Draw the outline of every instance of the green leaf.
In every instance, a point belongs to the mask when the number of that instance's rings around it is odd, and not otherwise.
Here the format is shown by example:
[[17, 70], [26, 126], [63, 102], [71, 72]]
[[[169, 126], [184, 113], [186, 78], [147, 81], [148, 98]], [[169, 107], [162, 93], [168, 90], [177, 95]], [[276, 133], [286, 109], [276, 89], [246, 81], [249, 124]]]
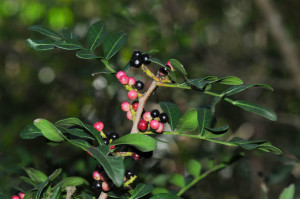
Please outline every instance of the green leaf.
[[72, 39], [77, 40], [79, 38], [76, 34], [72, 33], [68, 28], [64, 28], [62, 31], [62, 35], [65, 40], [74, 40]]
[[128, 134], [126, 135], [121, 137], [113, 141], [110, 145], [111, 146], [124, 144], [133, 146], [139, 150], [143, 152], [147, 152], [152, 151], [156, 149], [157, 141], [153, 138], [149, 136], [141, 134]]
[[49, 50], [54, 49], [55, 45], [55, 41], [51, 39], [47, 38], [46, 39], [38, 40], [27, 39], [26, 41], [26, 45], [31, 48], [35, 50]]
[[62, 37], [58, 34], [50, 29], [44, 26], [40, 25], [34, 25], [27, 28], [29, 29], [29, 30], [38, 32], [46, 36], [51, 37], [57, 39], [62, 39]]
[[44, 136], [43, 135], [39, 129], [35, 126], [32, 124], [31, 124], [27, 126], [21, 131], [20, 136], [23, 139], [32, 139], [40, 136]]
[[41, 197], [42, 192], [44, 188], [48, 185], [49, 181], [49, 179], [48, 177], [45, 181], [37, 186], [38, 190], [36, 196], [35, 194], [35, 199], [40, 199]]
[[168, 73], [168, 75], [172, 81], [177, 82], [177, 77], [175, 72], [169, 70]]
[[55, 185], [54, 188], [55, 190], [57, 187], [61, 187], [63, 191], [66, 187], [71, 186], [77, 186], [85, 184], [87, 185], [89, 184], [84, 178], [78, 177], [68, 177], [66, 178], [65, 178]]
[[262, 116], [272, 121], [276, 121], [277, 120], [277, 116], [274, 111], [273, 111], [270, 109], [264, 107], [247, 101], [237, 100], [238, 101], [233, 101], [232, 104], [237, 106], [245, 110]]
[[173, 174], [170, 179], [169, 181], [171, 181], [169, 182], [177, 186], [182, 188], [185, 187], [185, 180], [183, 176], [179, 174]]
[[184, 75], [188, 75], [187, 74], [183, 66], [178, 60], [174, 59], [171, 59], [169, 60], [172, 67], [173, 67], [182, 74]]
[[65, 41], [59, 40], [55, 42], [55, 46], [58, 48], [64, 49], [67, 50], [71, 50], [84, 49], [84, 48], [80, 42], [74, 39], [72, 39]]
[[105, 145], [97, 147], [92, 147], [88, 148], [88, 150], [96, 159], [102, 166], [109, 177], [117, 187], [121, 187], [124, 182], [124, 176], [125, 170], [124, 165], [123, 158], [119, 156], [120, 157], [107, 156], [109, 153], [109, 147]]
[[108, 33], [106, 29], [103, 21], [99, 21], [90, 26], [90, 27], [87, 34], [87, 40], [89, 48], [90, 51], [92, 52], [103, 42], [106, 37]]
[[225, 125], [221, 127], [213, 128], [205, 127], [206, 130], [214, 134], [222, 134], [226, 133], [229, 128], [229, 125]]
[[202, 136], [203, 136], [205, 132], [205, 128], [208, 127], [210, 127], [212, 122], [213, 116], [213, 115], [210, 109], [204, 108], [200, 108], [199, 107], [197, 116], [198, 118], [198, 134]]
[[55, 189], [54, 190], [52, 193], [51, 197], [49, 198], [52, 199], [59, 199], [61, 195], [61, 187], [60, 186]]
[[52, 141], [56, 142], [60, 142], [64, 141], [64, 138], [60, 135], [59, 131], [53, 124], [48, 121], [44, 119], [37, 119], [34, 121], [34, 125], [39, 129], [46, 138]]
[[182, 116], [178, 122], [177, 127], [177, 133], [187, 132], [191, 132], [196, 130], [198, 125], [197, 113], [197, 109], [190, 109]]
[[85, 50], [81, 50], [77, 51], [76, 55], [78, 58], [85, 59], [100, 59], [104, 57], [98, 56], [92, 53], [88, 50], [84, 49]]
[[156, 58], [152, 57], [150, 57], [149, 60], [150, 61], [161, 66], [165, 67], [165, 64], [163, 62]]
[[198, 177], [200, 174], [202, 165], [201, 167], [201, 164], [199, 162], [193, 159], [190, 159], [187, 164], [187, 169], [188, 173], [194, 176], [194, 177]]
[[66, 129], [66, 132], [73, 136], [84, 139], [92, 140], [96, 140], [86, 132], [85, 131], [84, 129], [76, 128], [72, 128], [70, 129]]
[[160, 187], [155, 187], [152, 192], [153, 195], [156, 195], [162, 193], [169, 193], [168, 189]]
[[226, 96], [230, 96], [245, 90], [252, 87], [260, 87], [273, 91], [273, 88], [265, 84], [252, 84], [250, 85], [239, 85], [233, 86], [222, 92], [221, 95]]
[[103, 49], [105, 57], [108, 60], [113, 56], [123, 47], [126, 42], [128, 38], [127, 34], [123, 32], [118, 32], [111, 34], [106, 37], [103, 45]]
[[240, 78], [233, 76], [228, 76], [218, 79], [218, 82], [222, 84], [229, 85], [239, 85], [243, 84], [243, 82]]
[[167, 114], [169, 118], [169, 123], [172, 130], [174, 130], [178, 122], [181, 117], [182, 114], [181, 111], [177, 105], [173, 103], [167, 102], [160, 102], [160, 106], [163, 111], [163, 112]]
[[31, 179], [24, 176], [21, 176], [20, 179], [20, 181], [23, 181], [33, 186], [36, 186], [37, 184], [37, 182], [36, 182]]
[[41, 183], [47, 180], [48, 177], [42, 172], [38, 170], [31, 168], [27, 168], [29, 169], [25, 169], [26, 172], [30, 179], [37, 183]]
[[49, 176], [49, 180], [52, 181], [57, 178], [60, 174], [62, 170], [60, 167], [59, 169], [57, 169]]
[[77, 146], [85, 150], [86, 150], [90, 147], [92, 146], [85, 140], [79, 139], [67, 139], [68, 141]]
[[215, 113], [215, 108], [218, 102], [219, 102], [223, 99], [220, 97], [214, 97], [214, 98], [211, 105], [211, 112], [214, 113]]
[[182, 199], [182, 198], [176, 195], [169, 193], [162, 193], [155, 195], [150, 198], [151, 199]]
[[290, 186], [284, 189], [281, 193], [279, 197], [279, 199], [293, 199], [295, 194], [295, 186], [296, 185], [292, 184]]
[[131, 195], [130, 199], [137, 199], [142, 197], [148, 194], [153, 190], [153, 186], [152, 185], [148, 185], [140, 183], [140, 184], [137, 185], [134, 190], [133, 194]]
[[158, 49], [152, 49], [150, 50], [143, 53], [144, 54], [154, 54], [160, 52]]

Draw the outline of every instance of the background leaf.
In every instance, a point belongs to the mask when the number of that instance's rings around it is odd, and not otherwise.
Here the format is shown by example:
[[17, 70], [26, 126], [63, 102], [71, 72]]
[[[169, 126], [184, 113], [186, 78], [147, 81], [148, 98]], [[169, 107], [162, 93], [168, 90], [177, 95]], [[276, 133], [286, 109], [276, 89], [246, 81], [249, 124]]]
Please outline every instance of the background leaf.
[[173, 174], [170, 179], [169, 182], [177, 186], [182, 188], [185, 187], [185, 180], [183, 176], [179, 174]]
[[194, 177], [198, 177], [200, 174], [202, 165], [201, 167], [201, 165], [197, 160], [191, 159], [190, 159], [187, 164], [187, 169], [188, 173], [194, 176]]
[[182, 114], [181, 111], [177, 105], [173, 103], [167, 102], [159, 102], [160, 106], [164, 113], [168, 113], [167, 114], [169, 118], [169, 123], [172, 130], [174, 130], [178, 122], [181, 117]]
[[113, 56], [123, 47], [126, 42], [128, 38], [127, 34], [123, 32], [117, 32], [107, 36], [104, 42], [103, 47], [104, 54], [106, 59], [108, 60]]
[[296, 185], [292, 184], [290, 186], [284, 189], [281, 193], [279, 197], [279, 199], [294, 199], [295, 191], [295, 186]]
[[151, 199], [182, 199], [182, 198], [176, 195], [169, 193], [162, 193], [155, 195], [150, 198]]

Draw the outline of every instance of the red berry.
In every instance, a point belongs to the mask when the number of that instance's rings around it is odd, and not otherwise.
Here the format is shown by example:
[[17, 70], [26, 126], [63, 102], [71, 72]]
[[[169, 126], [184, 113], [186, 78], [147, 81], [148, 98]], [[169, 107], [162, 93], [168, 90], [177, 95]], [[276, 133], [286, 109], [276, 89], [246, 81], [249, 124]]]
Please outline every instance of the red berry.
[[166, 65], [167, 66], [169, 66], [172, 71], [174, 70], [171, 64], [170, 65], [170, 61], [168, 61]]
[[110, 190], [110, 187], [108, 183], [107, 182], [103, 182], [102, 185], [102, 190], [106, 192]]
[[138, 108], [139, 103], [136, 101], [132, 103], [132, 106], [134, 110], [137, 110]]
[[156, 131], [156, 133], [162, 133], [164, 129], [164, 127], [163, 123], [160, 123], [159, 121], [159, 127]]
[[104, 124], [101, 122], [97, 122], [95, 123], [94, 124], [94, 129], [95, 127], [98, 131], [102, 131], [104, 127]]
[[132, 153], [132, 155], [131, 156], [134, 161], [138, 161], [140, 159], [140, 155], [139, 155], [136, 153]]
[[122, 75], [119, 79], [120, 83], [124, 85], [127, 85], [129, 83], [129, 79], [126, 75]]
[[127, 74], [123, 71], [118, 71], [116, 75], [117, 79], [118, 79], [122, 76]]
[[152, 119], [151, 113], [149, 112], [145, 112], [143, 115], [143, 119], [146, 121], [151, 121]]
[[136, 91], [134, 90], [132, 90], [128, 92], [128, 98], [132, 100], [135, 100], [136, 99], [138, 95]]
[[135, 80], [133, 77], [129, 77], [129, 81], [128, 84], [130, 85], [134, 85], [136, 81]]
[[104, 172], [103, 171], [100, 175], [100, 180], [102, 181], [106, 181], [107, 179], [107, 174]]
[[130, 110], [130, 103], [128, 102], [123, 102], [121, 105], [121, 109], [126, 112]]
[[152, 120], [150, 123], [150, 127], [155, 130], [157, 130], [160, 126], [161, 123], [156, 120]]
[[138, 129], [143, 132], [147, 130], [148, 124], [145, 120], [141, 120], [138, 124]]
[[128, 120], [132, 120], [133, 119], [132, 116], [131, 112], [129, 110], [126, 115], [126, 116]]
[[20, 199], [23, 199], [25, 197], [25, 193], [21, 192], [17, 195], [19, 195]]
[[116, 147], [114, 146], [110, 146], [110, 150], [114, 149]]
[[12, 199], [20, 199], [19, 196], [15, 195], [14, 196], [13, 194]]
[[100, 173], [98, 171], [94, 171], [93, 174], [93, 179], [96, 180], [100, 180]]

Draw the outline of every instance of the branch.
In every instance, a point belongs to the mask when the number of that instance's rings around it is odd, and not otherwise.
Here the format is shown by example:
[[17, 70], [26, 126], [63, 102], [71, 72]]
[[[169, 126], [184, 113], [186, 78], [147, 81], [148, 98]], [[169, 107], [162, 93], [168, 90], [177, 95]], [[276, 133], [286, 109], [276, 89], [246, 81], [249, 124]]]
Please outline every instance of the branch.
[[67, 194], [66, 199], [71, 199], [71, 197], [74, 193], [76, 191], [76, 187], [74, 186], [70, 186], [66, 187]]
[[108, 194], [104, 192], [101, 192], [101, 193], [98, 198], [99, 199], [107, 199], [108, 198]]

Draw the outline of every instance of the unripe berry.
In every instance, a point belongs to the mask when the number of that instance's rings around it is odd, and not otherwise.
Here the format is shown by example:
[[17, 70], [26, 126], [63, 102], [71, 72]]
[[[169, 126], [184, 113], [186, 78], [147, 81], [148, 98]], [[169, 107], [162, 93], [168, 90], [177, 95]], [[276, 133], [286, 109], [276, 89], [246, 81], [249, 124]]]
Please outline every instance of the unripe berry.
[[162, 133], [164, 129], [164, 126], [162, 122], [161, 124], [160, 122], [159, 127], [156, 131], [156, 133]]
[[123, 71], [118, 71], [116, 75], [117, 79], [118, 79], [122, 76], [127, 74]]
[[132, 108], [135, 110], [139, 109], [138, 108], [139, 103], [136, 101], [132, 103]]
[[13, 194], [12, 199], [20, 199], [19, 196], [15, 195], [14, 196]]
[[128, 120], [132, 120], [133, 119], [132, 116], [131, 112], [129, 110], [126, 115], [126, 116]]
[[128, 92], [128, 98], [132, 100], [135, 100], [137, 97], [138, 96], [137, 91], [133, 90], [132, 90]]
[[129, 83], [129, 79], [126, 75], [122, 75], [119, 79], [120, 83], [124, 85], [127, 85]]
[[156, 120], [152, 120], [150, 123], [150, 127], [155, 130], [157, 130], [160, 126], [161, 123]]
[[146, 121], [151, 121], [152, 119], [151, 113], [149, 112], [145, 112], [143, 115], [143, 119]]
[[134, 85], [136, 82], [134, 78], [133, 77], [129, 77], [128, 85], [129, 84], [130, 85]]
[[108, 183], [106, 182], [102, 182], [102, 190], [106, 192], [108, 192], [110, 189], [110, 187]]
[[17, 195], [19, 195], [20, 199], [23, 199], [25, 197], [25, 193], [21, 192]]
[[126, 112], [130, 110], [130, 103], [128, 102], [123, 102], [121, 105], [121, 109]]
[[138, 161], [140, 159], [140, 155], [139, 155], [136, 153], [132, 153], [132, 155], [131, 156], [134, 161]]
[[143, 132], [147, 130], [148, 124], [145, 120], [140, 120], [142, 121], [139, 121], [138, 125], [138, 129]]
[[99, 131], [102, 131], [104, 127], [104, 124], [101, 122], [96, 122], [95, 124], [94, 122], [94, 126], [93, 124], [94, 128], [95, 128]]
[[98, 171], [94, 171], [93, 174], [93, 179], [96, 180], [100, 180], [100, 173]]

